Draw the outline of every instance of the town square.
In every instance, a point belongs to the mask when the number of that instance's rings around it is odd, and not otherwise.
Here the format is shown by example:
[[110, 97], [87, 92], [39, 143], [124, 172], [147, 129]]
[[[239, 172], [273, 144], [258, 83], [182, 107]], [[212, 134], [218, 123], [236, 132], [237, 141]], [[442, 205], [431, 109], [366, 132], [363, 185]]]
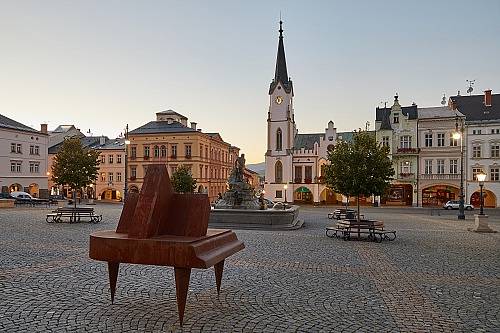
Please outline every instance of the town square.
[[494, 0], [478, 0], [476, 11], [468, 1], [323, 1], [311, 2], [219, 1], [215, 2], [156, 0], [1, 1], [0, 75], [0, 332], [500, 332], [500, 42], [500, 3]]

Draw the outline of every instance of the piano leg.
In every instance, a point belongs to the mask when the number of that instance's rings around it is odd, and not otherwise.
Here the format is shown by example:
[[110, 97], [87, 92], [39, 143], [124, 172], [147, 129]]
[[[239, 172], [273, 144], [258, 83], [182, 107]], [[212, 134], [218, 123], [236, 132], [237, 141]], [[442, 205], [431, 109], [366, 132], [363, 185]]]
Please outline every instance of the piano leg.
[[119, 263], [113, 262], [108, 262], [108, 271], [110, 287], [111, 297], [112, 305], [114, 301], [114, 299], [118, 274], [119, 268]]
[[191, 268], [182, 268], [174, 267], [175, 275], [176, 290], [176, 294], [178, 310], [180, 324], [182, 327], [186, 301], [190, 278]]
[[224, 260], [222, 260], [214, 266], [215, 271], [216, 283], [218, 295], [220, 295], [220, 290], [223, 273], [224, 264]]

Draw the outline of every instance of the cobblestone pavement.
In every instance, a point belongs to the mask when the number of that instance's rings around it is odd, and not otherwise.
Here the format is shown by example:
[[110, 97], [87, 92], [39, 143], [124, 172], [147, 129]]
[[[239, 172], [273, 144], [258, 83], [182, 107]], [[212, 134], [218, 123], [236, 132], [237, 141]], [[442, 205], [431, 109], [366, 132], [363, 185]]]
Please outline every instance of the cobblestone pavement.
[[[331, 209], [303, 207], [301, 215], [307, 225], [300, 230], [283, 232], [243, 230], [237, 232], [239, 238], [245, 242], [246, 249], [227, 259], [220, 297], [217, 297], [213, 270], [193, 270], [183, 328], [179, 327], [172, 268], [121, 264], [115, 304], [111, 305], [105, 263], [89, 260], [88, 255], [88, 235], [95, 230], [115, 228], [121, 209], [121, 205], [97, 205], [95, 209], [105, 217], [100, 224], [46, 224], [44, 215], [49, 209], [0, 209], [0, 332], [35, 331], [101, 331], [108, 332], [155, 331], [308, 332], [500, 332], [500, 234], [476, 234], [465, 230], [474, 223], [470, 214], [465, 221], [458, 221], [454, 215], [431, 216], [423, 211], [412, 210], [366, 209], [365, 216], [383, 220], [389, 229], [397, 229], [398, 237], [394, 242], [375, 243], [363, 241], [346, 241], [325, 237], [324, 227], [332, 222], [325, 217]], [[493, 228], [500, 231], [500, 216], [492, 216], [489, 221]]]

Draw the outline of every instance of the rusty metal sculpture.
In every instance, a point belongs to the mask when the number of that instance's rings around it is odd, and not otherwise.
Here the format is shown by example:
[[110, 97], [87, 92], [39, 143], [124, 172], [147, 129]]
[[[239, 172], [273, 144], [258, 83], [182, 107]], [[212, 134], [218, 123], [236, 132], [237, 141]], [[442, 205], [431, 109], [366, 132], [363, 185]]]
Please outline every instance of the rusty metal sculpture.
[[111, 301], [114, 301], [117, 280], [120, 263], [153, 265], [174, 267], [179, 322], [182, 326], [191, 270], [193, 268], [205, 269], [214, 266], [217, 290], [219, 294], [223, 272], [224, 259], [243, 249], [244, 245], [231, 230], [220, 230], [208, 229], [208, 222], [210, 211], [208, 196], [200, 194], [180, 194], [173, 191], [165, 165], [153, 165], [148, 166], [141, 193], [129, 193], [122, 212], [116, 231], [99, 231], [90, 235], [90, 258], [108, 262]]

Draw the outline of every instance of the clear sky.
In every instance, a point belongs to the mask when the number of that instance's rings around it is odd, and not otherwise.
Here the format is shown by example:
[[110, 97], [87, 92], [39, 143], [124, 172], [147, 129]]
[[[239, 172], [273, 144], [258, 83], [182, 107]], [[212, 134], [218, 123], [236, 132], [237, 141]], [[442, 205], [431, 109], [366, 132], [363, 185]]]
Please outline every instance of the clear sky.
[[155, 112], [171, 108], [193, 120], [205, 131], [220, 132], [224, 140], [240, 147], [250, 163], [263, 161], [266, 148], [266, 120], [269, 101], [268, 90], [274, 71], [277, 47], [279, 13], [282, 13], [288, 71], [294, 83], [295, 118], [300, 133], [322, 132], [330, 119], [341, 132], [363, 127], [366, 121], [374, 122], [374, 109], [383, 101], [392, 102], [394, 93], [398, 92], [402, 105], [438, 106], [444, 93], [448, 96], [466, 90], [466, 79], [476, 79], [475, 93], [490, 88], [495, 93], [500, 93], [500, 1], [227, 1], [50, 1], [0, 0], [0, 113], [38, 129], [40, 123], [47, 122], [50, 130], [61, 124], [74, 124], [84, 132], [90, 129], [93, 134], [116, 137], [128, 123], [132, 129], [154, 120]]

